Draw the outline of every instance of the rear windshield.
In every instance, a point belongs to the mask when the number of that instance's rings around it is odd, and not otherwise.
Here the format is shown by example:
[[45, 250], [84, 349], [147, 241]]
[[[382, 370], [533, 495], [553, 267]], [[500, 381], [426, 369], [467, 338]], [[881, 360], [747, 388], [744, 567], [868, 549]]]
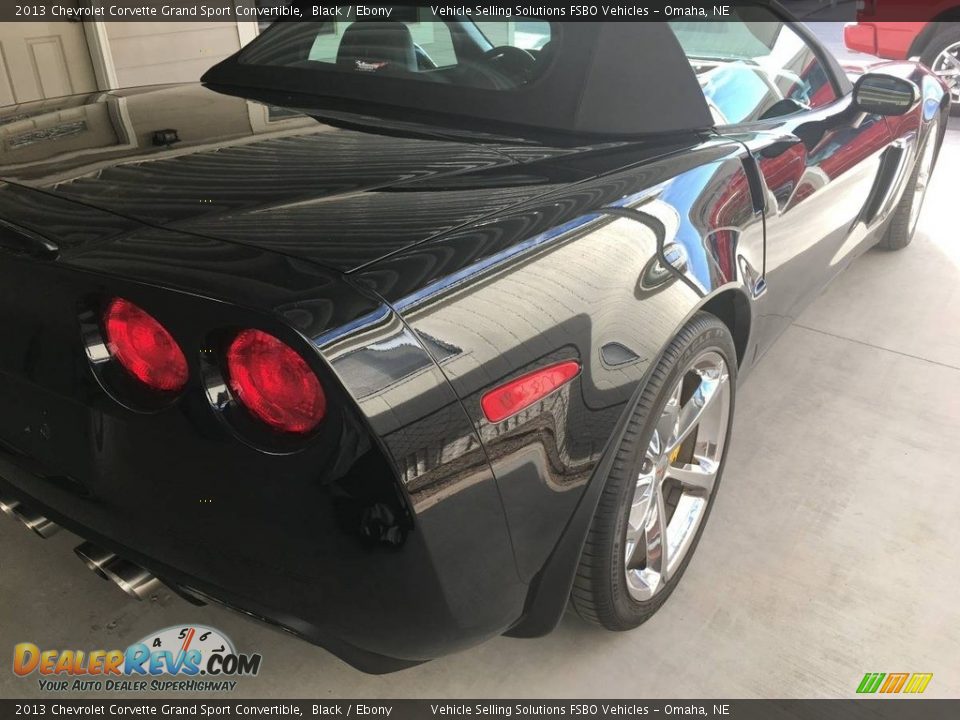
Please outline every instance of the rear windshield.
[[429, 7], [393, 6], [377, 6], [379, 17], [358, 16], [357, 7], [363, 8], [360, 13], [369, 13], [369, 6], [338, 6], [327, 10], [336, 20], [276, 23], [240, 54], [240, 64], [310, 69], [317, 71], [387, 76], [466, 87], [506, 90], [523, 86], [540, 75], [556, 50], [557, 41], [550, 22], [458, 19], [440, 19]]

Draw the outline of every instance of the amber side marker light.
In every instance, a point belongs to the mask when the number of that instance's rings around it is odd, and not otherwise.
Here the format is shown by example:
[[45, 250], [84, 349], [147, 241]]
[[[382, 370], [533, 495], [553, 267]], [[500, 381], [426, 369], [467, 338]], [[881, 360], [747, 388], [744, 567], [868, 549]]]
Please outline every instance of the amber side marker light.
[[487, 393], [482, 397], [481, 406], [485, 417], [491, 422], [499, 422], [515, 414], [532, 405], [579, 375], [581, 367], [578, 361], [564, 361], [532, 372], [511, 381]]
[[182, 390], [188, 379], [188, 366], [181, 348], [162, 324], [137, 305], [122, 298], [115, 298], [109, 302], [103, 316], [103, 327], [107, 348], [113, 358], [131, 375], [152, 390], [163, 392], [176, 392]]

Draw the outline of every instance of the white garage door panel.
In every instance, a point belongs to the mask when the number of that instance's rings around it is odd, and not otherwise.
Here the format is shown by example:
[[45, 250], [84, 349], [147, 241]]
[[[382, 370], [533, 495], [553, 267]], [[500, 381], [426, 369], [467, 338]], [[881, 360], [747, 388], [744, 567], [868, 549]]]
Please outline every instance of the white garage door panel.
[[0, 105], [8, 105], [16, 102], [16, 98], [14, 94], [12, 80], [6, 61], [2, 46], [2, 42], [0, 42]]
[[0, 24], [0, 102], [4, 105], [91, 91], [97, 89], [82, 23], [56, 23], [29, 22]]
[[197, 81], [208, 68], [237, 51], [240, 46], [237, 23], [152, 22], [117, 22], [105, 24], [119, 87], [134, 87], [142, 85]]
[[61, 39], [56, 36], [41, 38], [34, 38], [27, 41], [34, 70], [41, 92], [45, 98], [55, 97], [72, 94], [73, 89]]

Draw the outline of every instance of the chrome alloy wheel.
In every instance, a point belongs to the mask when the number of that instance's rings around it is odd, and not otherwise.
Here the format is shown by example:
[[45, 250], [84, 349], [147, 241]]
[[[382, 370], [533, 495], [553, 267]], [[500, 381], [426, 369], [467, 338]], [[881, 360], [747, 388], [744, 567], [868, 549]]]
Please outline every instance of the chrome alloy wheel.
[[629, 593], [636, 601], [648, 601], [663, 590], [667, 582], [680, 567], [705, 516], [723, 456], [731, 412], [731, 391], [729, 370], [723, 357], [715, 351], [707, 351], [696, 358], [688, 367], [672, 391], [654, 430], [638, 476], [627, 523], [625, 543], [625, 572]]
[[926, 142], [922, 150], [922, 154], [918, 161], [918, 168], [917, 179], [914, 197], [910, 212], [909, 229], [911, 236], [915, 230], [923, 207], [926, 194], [932, 174], [936, 154], [939, 123], [935, 121], [930, 125]]
[[960, 41], [949, 46], [942, 51], [932, 63], [931, 69], [949, 85], [953, 103], [960, 103]]

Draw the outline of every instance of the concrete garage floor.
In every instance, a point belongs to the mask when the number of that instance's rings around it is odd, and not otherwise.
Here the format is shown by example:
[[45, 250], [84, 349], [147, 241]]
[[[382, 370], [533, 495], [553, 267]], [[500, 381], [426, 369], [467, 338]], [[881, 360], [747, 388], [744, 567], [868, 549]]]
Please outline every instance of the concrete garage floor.
[[[135, 603], [85, 569], [70, 552], [77, 541], [64, 533], [43, 542], [11, 520], [0, 521], [0, 656], [8, 669], [14, 642], [31, 641], [48, 648], [121, 648], [152, 631], [172, 625], [200, 622], [224, 630], [242, 651], [264, 654], [262, 675], [242, 681], [234, 697], [519, 697], [523, 696], [642, 697], [851, 697], [864, 672], [934, 672], [926, 696], [960, 697], [960, 484], [955, 448], [960, 432], [960, 255], [955, 218], [956, 180], [960, 175], [960, 126], [950, 130], [915, 243], [902, 253], [871, 251], [856, 263], [787, 331], [739, 396], [733, 448], [718, 501], [700, 547], [674, 597], [652, 621], [630, 634], [608, 634], [569, 615], [553, 635], [533, 642], [500, 638], [459, 655], [389, 676], [364, 676], [319, 649], [218, 608], [194, 608], [166, 592], [154, 603]], [[35, 677], [21, 681], [6, 669], [0, 671], [0, 698], [40, 695]]]

